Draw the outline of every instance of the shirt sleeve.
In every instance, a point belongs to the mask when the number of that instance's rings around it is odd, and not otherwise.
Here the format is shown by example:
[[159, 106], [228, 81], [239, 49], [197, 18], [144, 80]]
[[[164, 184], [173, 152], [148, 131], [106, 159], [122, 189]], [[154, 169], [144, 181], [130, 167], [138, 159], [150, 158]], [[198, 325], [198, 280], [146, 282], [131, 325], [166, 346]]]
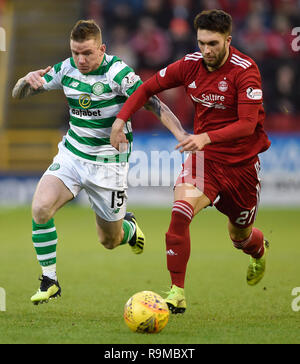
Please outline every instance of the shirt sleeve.
[[161, 90], [164, 90], [180, 86], [184, 84], [183, 73], [183, 59], [182, 59], [173, 63], [162, 69], [158, 72], [156, 74], [156, 79], [161, 88]]
[[130, 97], [127, 100], [123, 106], [117, 117], [125, 121], [129, 119], [133, 114], [145, 105], [148, 100], [151, 96], [155, 95], [164, 90], [182, 85], [182, 81], [179, 75], [180, 71], [182, 75], [180, 60], [163, 69], [158, 72], [150, 78], [144, 83], [138, 86], [138, 88], [132, 92]]
[[238, 113], [239, 119], [235, 122], [223, 128], [217, 130], [211, 131], [207, 133], [212, 143], [228, 142], [236, 139], [251, 135], [254, 133], [258, 120], [258, 116], [259, 112], [260, 104], [255, 103], [251, 104], [247, 103], [242, 103], [238, 105]]
[[[123, 76], [121, 75], [122, 78], [118, 81], [120, 82], [118, 86], [119, 92], [123, 95], [129, 97], [142, 83], [141, 79], [140, 78], [130, 67], [126, 66], [121, 72], [123, 72]], [[113, 79], [116, 80], [116, 77]]]
[[45, 83], [43, 86], [44, 89], [48, 91], [51, 90], [58, 89], [62, 89], [63, 87], [61, 81], [63, 76], [63, 72], [62, 67], [63, 62], [61, 62], [59, 63], [54, 65], [50, 70], [50, 71], [43, 76]]
[[257, 65], [253, 65], [248, 69], [240, 73], [237, 78], [238, 98], [238, 103], [255, 103], [261, 104], [263, 101], [263, 95], [261, 81], [261, 77]]
[[143, 83], [140, 78], [134, 71], [134, 70], [121, 60], [117, 61], [111, 67], [108, 75], [110, 84], [111, 87], [116, 94], [128, 97]]

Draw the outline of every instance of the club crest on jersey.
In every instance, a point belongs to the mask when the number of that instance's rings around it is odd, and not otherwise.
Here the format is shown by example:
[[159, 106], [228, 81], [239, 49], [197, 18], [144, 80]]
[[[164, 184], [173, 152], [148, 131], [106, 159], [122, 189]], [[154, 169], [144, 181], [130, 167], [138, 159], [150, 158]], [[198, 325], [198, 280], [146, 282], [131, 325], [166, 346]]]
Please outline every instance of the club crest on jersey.
[[99, 82], [96, 82], [92, 87], [92, 92], [97, 96], [101, 95], [104, 91], [104, 87], [103, 83]]
[[59, 169], [60, 168], [60, 164], [58, 163], [53, 163], [49, 168], [50, 171], [55, 171]]
[[226, 92], [228, 89], [228, 84], [224, 79], [222, 82], [221, 80], [218, 84], [218, 89], [222, 92]]
[[79, 98], [79, 104], [82, 108], [86, 109], [90, 107], [91, 105], [91, 98], [89, 94], [81, 94]]

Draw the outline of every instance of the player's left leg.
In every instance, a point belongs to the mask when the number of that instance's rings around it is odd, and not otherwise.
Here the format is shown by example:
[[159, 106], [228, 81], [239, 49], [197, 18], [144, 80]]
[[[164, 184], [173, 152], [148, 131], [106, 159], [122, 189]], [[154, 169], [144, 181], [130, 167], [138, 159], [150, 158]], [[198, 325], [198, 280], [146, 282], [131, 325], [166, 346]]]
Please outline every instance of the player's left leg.
[[126, 214], [127, 202], [127, 195], [125, 190], [112, 190], [92, 185], [93, 189], [86, 185], [85, 188], [90, 200], [92, 208], [96, 215], [96, 225], [98, 237], [101, 244], [108, 249], [113, 249], [121, 245], [128, 244], [131, 246], [133, 253], [138, 254], [143, 253], [145, 238], [143, 233], [138, 225], [134, 215], [128, 212]]
[[263, 233], [258, 229], [253, 227], [253, 224], [247, 227], [243, 228], [238, 227], [229, 220], [228, 224], [228, 228], [229, 234], [234, 246], [235, 247], [244, 251], [245, 253], [250, 255], [255, 258], [259, 258], [263, 255], [264, 251], [264, 245], [263, 247], [264, 238]]
[[98, 237], [100, 242], [105, 248], [109, 249], [113, 249], [120, 245], [122, 241], [124, 236], [124, 232], [122, 228], [123, 219], [121, 219], [117, 221], [107, 221], [102, 218], [96, 214], [96, 225]]
[[126, 211], [127, 205], [127, 196], [126, 192], [128, 164], [108, 164], [104, 166], [98, 165], [89, 166], [89, 168], [83, 167], [84, 188], [89, 198], [92, 208], [96, 215], [96, 223], [97, 231], [100, 243], [107, 249], [113, 249], [121, 245], [127, 244], [131, 246], [133, 253], [138, 254], [143, 252], [145, 240], [144, 234], [138, 225], [134, 215]]
[[[130, 224], [130, 223], [135, 225], [135, 232], [133, 236], [129, 239], [128, 238], [128, 243], [131, 247], [132, 251], [136, 254], [140, 254], [143, 252], [144, 248], [145, 241], [145, 237], [143, 232], [137, 223], [136, 219], [133, 213], [131, 212], [127, 212], [124, 218], [123, 223], [123, 227], [124, 235], [126, 235], [126, 231], [128, 228], [126, 229], [126, 225]], [[126, 242], [126, 237], [125, 239], [123, 238]]]
[[223, 166], [222, 175], [222, 185], [219, 193], [219, 197], [214, 203], [215, 207], [229, 218], [228, 228], [230, 237], [235, 248], [239, 249], [250, 256], [250, 261], [247, 273], [247, 283], [250, 285], [255, 285], [261, 280], [264, 274], [266, 265], [266, 253], [269, 245], [261, 231], [253, 226], [256, 218], [260, 197], [260, 191], [261, 187], [260, 182], [259, 175], [260, 166], [258, 157], [248, 164], [237, 166]]
[[266, 266], [266, 254], [269, 247], [268, 241], [264, 239], [263, 233], [258, 229], [253, 227], [253, 224], [245, 228], [240, 228], [235, 225], [229, 221], [228, 226], [229, 234], [234, 245], [236, 249], [240, 249], [246, 254], [250, 255], [250, 260], [247, 272], [246, 280], [249, 285], [254, 285], [258, 283], [263, 277], [265, 272]]
[[259, 176], [260, 166], [259, 159], [257, 158], [248, 164], [237, 166], [223, 166], [222, 188], [219, 195], [219, 200], [215, 201], [215, 206], [219, 211], [228, 216], [229, 220], [228, 226], [229, 234], [235, 248], [239, 249], [250, 256], [250, 261], [247, 273], [247, 283], [250, 285], [255, 285], [261, 280], [264, 274], [266, 265], [265, 263], [268, 244], [264, 237], [263, 233], [258, 229], [253, 227], [257, 214], [260, 197], [260, 190], [261, 188]]
[[143, 232], [139, 227], [136, 221], [135, 217], [132, 213], [128, 212], [123, 219], [116, 221], [107, 221], [102, 218], [96, 214], [96, 224], [99, 240], [104, 247], [108, 249], [113, 249], [120, 245], [129, 244], [135, 254], [139, 254], [143, 252], [145, 238]]

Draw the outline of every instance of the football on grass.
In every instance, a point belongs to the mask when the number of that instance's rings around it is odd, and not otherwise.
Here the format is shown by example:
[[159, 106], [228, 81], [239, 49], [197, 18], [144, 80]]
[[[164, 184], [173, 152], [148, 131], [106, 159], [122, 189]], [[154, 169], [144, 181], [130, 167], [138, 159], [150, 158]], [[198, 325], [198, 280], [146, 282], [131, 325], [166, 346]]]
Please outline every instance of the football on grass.
[[135, 332], [142, 333], [157, 333], [161, 331], [166, 325], [168, 321], [169, 317], [169, 310], [167, 305], [162, 297], [156, 293], [151, 291], [142, 291], [135, 294], [129, 299], [125, 305], [124, 310], [124, 318], [125, 322], [130, 329]]

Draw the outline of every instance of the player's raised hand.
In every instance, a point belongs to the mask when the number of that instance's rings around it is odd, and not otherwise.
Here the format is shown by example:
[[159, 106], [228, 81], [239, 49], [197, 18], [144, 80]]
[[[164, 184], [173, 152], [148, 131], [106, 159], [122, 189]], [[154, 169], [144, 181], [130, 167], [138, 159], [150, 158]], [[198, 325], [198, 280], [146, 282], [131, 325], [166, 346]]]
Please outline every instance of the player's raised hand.
[[116, 119], [113, 124], [112, 127], [110, 138], [110, 142], [112, 146], [121, 152], [124, 152], [121, 147], [125, 142], [127, 146], [128, 141], [126, 138], [125, 134], [123, 131], [124, 126], [125, 122], [121, 119], [117, 118]]
[[46, 81], [42, 78], [46, 73], [50, 71], [51, 67], [52, 66], [49, 66], [44, 69], [42, 69], [35, 71], [30, 72], [25, 76], [19, 79], [14, 87], [12, 91], [12, 96], [13, 98], [22, 99], [25, 97], [43, 92], [45, 91], [43, 87], [42, 87], [45, 82]]
[[204, 146], [211, 143], [211, 141], [207, 133], [201, 133], [203, 134], [190, 135], [181, 142], [174, 148], [176, 149], [180, 149], [181, 154], [185, 151], [192, 151], [190, 152], [201, 151], [204, 147]]
[[43, 78], [43, 77], [46, 73], [50, 71], [51, 67], [52, 66], [49, 66], [44, 69], [42, 69], [30, 72], [25, 76], [25, 80], [27, 84], [28, 84], [35, 90], [36, 90], [41, 87], [42, 87], [45, 82], [45, 81]]

